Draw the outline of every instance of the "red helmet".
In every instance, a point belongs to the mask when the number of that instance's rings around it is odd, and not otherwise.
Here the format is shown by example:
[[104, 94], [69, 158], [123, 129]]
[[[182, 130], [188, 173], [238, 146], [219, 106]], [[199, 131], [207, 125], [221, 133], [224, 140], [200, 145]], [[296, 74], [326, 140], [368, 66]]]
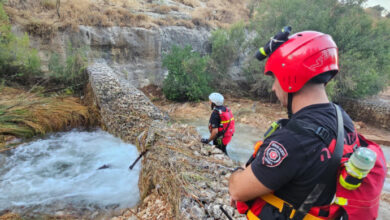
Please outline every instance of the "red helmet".
[[311, 79], [323, 73], [331, 73], [326, 82], [332, 78], [338, 71], [338, 51], [337, 46], [330, 35], [313, 31], [304, 31], [293, 35], [284, 43], [271, 54], [266, 63], [264, 73], [267, 74], [273, 73], [278, 80], [283, 90], [289, 93], [293, 93], [298, 91]]

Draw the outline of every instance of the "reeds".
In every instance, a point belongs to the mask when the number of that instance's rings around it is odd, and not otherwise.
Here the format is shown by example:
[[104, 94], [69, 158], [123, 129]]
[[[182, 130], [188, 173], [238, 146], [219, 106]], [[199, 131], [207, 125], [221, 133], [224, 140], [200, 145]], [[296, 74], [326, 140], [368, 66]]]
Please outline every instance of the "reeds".
[[28, 138], [38, 135], [42, 135], [50, 132], [59, 131], [82, 126], [96, 125], [98, 120], [92, 115], [94, 115], [88, 107], [80, 104], [78, 98], [72, 97], [40, 97], [39, 95], [25, 92], [21, 90], [5, 87], [0, 90], [0, 148], [4, 147], [6, 141], [9, 137]]

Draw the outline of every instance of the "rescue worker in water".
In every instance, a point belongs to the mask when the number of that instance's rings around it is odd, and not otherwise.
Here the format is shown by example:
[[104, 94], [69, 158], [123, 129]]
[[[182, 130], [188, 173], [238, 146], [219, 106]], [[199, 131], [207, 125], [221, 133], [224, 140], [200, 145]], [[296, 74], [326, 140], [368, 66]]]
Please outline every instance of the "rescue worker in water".
[[209, 124], [210, 138], [202, 138], [201, 143], [208, 144], [211, 140], [215, 146], [221, 150], [227, 155], [226, 146], [231, 140], [235, 130], [235, 124], [233, 115], [230, 109], [223, 105], [224, 101], [224, 97], [219, 93], [211, 93], [209, 96], [209, 100], [212, 112], [210, 117]]

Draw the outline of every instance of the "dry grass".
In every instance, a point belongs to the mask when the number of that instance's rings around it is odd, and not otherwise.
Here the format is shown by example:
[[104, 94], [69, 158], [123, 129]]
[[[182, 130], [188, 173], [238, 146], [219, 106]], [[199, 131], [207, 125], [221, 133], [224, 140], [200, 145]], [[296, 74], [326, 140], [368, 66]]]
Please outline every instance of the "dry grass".
[[223, 1], [219, 0], [206, 0], [205, 2], [207, 7], [199, 7], [195, 9], [192, 13], [192, 20], [195, 25], [201, 25], [210, 26], [215, 28], [220, 27], [224, 28], [238, 21], [249, 21], [249, 11], [246, 7], [248, 0], [241, 1], [239, 0], [227, 0]]
[[10, 212], [9, 212], [5, 214], [4, 213], [1, 217], [0, 215], [0, 220], [22, 220], [22, 219], [18, 214]]
[[164, 19], [155, 19], [153, 22], [158, 25], [161, 26], [172, 26], [170, 25], [179, 26], [183, 26], [190, 29], [195, 28], [195, 26], [193, 22], [188, 20], [176, 20], [170, 17], [168, 17]]
[[[176, 0], [180, 5], [165, 5], [162, 3], [157, 4], [152, 1], [130, 0], [61, 0], [58, 8], [57, 0], [37, 0], [33, 1], [17, 0], [9, 0], [4, 3], [5, 9], [9, 15], [12, 22], [19, 24], [29, 33], [35, 35], [45, 38], [50, 38], [59, 30], [70, 28], [77, 30], [79, 25], [96, 26], [106, 27], [111, 26], [122, 26], [150, 28], [159, 25], [177, 25], [192, 28], [196, 26], [202, 26], [214, 28], [224, 27], [241, 20], [248, 20], [249, 11], [246, 6], [249, 0]], [[171, 18], [153, 19], [143, 13], [151, 11], [165, 15], [172, 11], [178, 11], [192, 15], [192, 21], [190, 22], [184, 20]], [[184, 7], [183, 5], [188, 6], [193, 8]]]
[[[161, 198], [165, 198], [171, 205], [171, 209], [167, 211], [166, 216], [175, 216], [179, 219], [180, 213], [179, 206], [181, 198], [191, 196], [191, 192], [196, 188], [198, 181], [208, 181], [208, 176], [199, 175], [199, 172], [209, 173], [208, 169], [203, 170], [198, 172], [198, 169], [194, 174], [194, 163], [205, 160], [211, 162], [215, 162], [223, 164], [223, 161], [218, 161], [212, 158], [205, 158], [194, 154], [191, 146], [200, 145], [195, 128], [183, 125], [174, 125], [160, 129], [149, 130], [147, 133], [154, 132], [154, 141], [152, 146], [148, 148], [149, 150], [143, 163], [143, 168], [141, 172], [139, 184], [142, 201], [155, 190]], [[161, 160], [161, 158], [172, 158], [172, 160]]]
[[183, 26], [190, 29], [195, 28], [195, 26], [193, 22], [186, 20], [176, 20], [174, 23], [174, 25], [179, 26]]
[[[199, 141], [199, 136], [195, 128], [190, 126], [185, 125], [173, 124], [174, 125], [161, 127], [156, 126], [141, 134], [138, 143], [149, 143], [146, 141], [142, 141], [147, 139], [151, 140], [150, 135], [153, 134], [153, 144], [150, 144], [149, 150], [143, 161], [143, 168], [140, 175], [139, 187], [141, 194], [142, 205], [138, 210], [137, 216], [143, 219], [172, 219], [172, 215], [177, 219], [183, 219], [179, 206], [183, 198], [189, 198], [193, 200], [203, 207], [204, 203], [200, 202], [199, 197], [204, 192], [201, 183], [209, 183], [217, 181], [220, 177], [216, 177], [214, 172], [211, 171], [209, 166], [204, 166], [204, 164], [217, 164], [217, 166], [227, 167], [233, 165], [227, 162], [227, 161], [194, 153], [194, 149], [201, 149], [202, 145]], [[144, 213], [150, 212], [149, 206], [153, 209], [163, 209], [163, 218], [155, 217], [160, 214], [151, 213], [155, 216], [145, 216]], [[165, 201], [149, 204], [150, 197]], [[140, 149], [147, 144], [137, 144]], [[169, 206], [162, 205], [169, 201]], [[160, 158], [168, 158], [163, 160]]]
[[167, 14], [172, 11], [180, 11], [179, 7], [178, 6], [166, 5], [156, 4], [152, 4], [148, 7], [151, 7], [153, 12], [159, 13], [162, 14]]
[[177, 0], [175, 1], [183, 4], [194, 8], [200, 6], [200, 4], [198, 0]]
[[28, 138], [37, 135], [42, 135], [48, 132], [59, 131], [71, 128], [83, 126], [97, 125], [98, 121], [95, 112], [86, 106], [82, 105], [76, 97], [41, 97], [35, 94], [28, 93], [21, 90], [6, 87], [1, 89], [0, 94], [1, 99], [0, 102], [0, 148], [5, 146], [5, 142], [11, 136], [22, 138]]
[[152, 10], [155, 12], [162, 14], [166, 14], [170, 12], [172, 10], [170, 6], [164, 5], [158, 5]]
[[28, 33], [32, 33], [35, 35], [45, 39], [50, 39], [56, 34], [58, 27], [55, 25], [51, 24], [44, 20], [39, 20], [33, 19], [27, 22], [24, 27]]
[[5, 9], [9, 15], [12, 22], [20, 24], [31, 34], [41, 36], [48, 32], [50, 33], [70, 27], [77, 30], [78, 25], [99, 26], [135, 26], [148, 28], [153, 26], [148, 16], [135, 13], [141, 6], [138, 0], [113, 0], [109, 1], [89, 0], [62, 0], [58, 12], [55, 0], [26, 1], [22, 0], [9, 0], [5, 5]]

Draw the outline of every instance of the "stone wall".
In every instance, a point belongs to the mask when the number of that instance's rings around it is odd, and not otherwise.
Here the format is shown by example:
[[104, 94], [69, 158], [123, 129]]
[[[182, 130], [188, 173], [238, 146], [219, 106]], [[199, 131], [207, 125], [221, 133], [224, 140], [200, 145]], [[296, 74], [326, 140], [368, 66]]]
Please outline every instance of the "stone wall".
[[381, 99], [374, 98], [370, 98], [369, 100], [344, 99], [340, 100], [340, 103], [345, 110], [351, 117], [355, 121], [362, 121], [372, 125], [379, 128], [384, 128], [390, 131], [390, 101]]
[[229, 206], [228, 181], [231, 171], [235, 164], [219, 150], [210, 145], [200, 144], [200, 137], [195, 128], [184, 125], [170, 124], [167, 117], [156, 107], [149, 100], [142, 92], [127, 83], [121, 83], [113, 69], [104, 63], [95, 63], [88, 68], [91, 84], [95, 97], [96, 102], [100, 109], [102, 120], [107, 131], [131, 143], [135, 144], [140, 151], [148, 150], [142, 162], [142, 170], [140, 176], [139, 185], [142, 202], [135, 209], [124, 212], [124, 216], [119, 216], [115, 219], [128, 219], [132, 214], [141, 219], [224, 219], [220, 205], [235, 219], [246, 219]]

